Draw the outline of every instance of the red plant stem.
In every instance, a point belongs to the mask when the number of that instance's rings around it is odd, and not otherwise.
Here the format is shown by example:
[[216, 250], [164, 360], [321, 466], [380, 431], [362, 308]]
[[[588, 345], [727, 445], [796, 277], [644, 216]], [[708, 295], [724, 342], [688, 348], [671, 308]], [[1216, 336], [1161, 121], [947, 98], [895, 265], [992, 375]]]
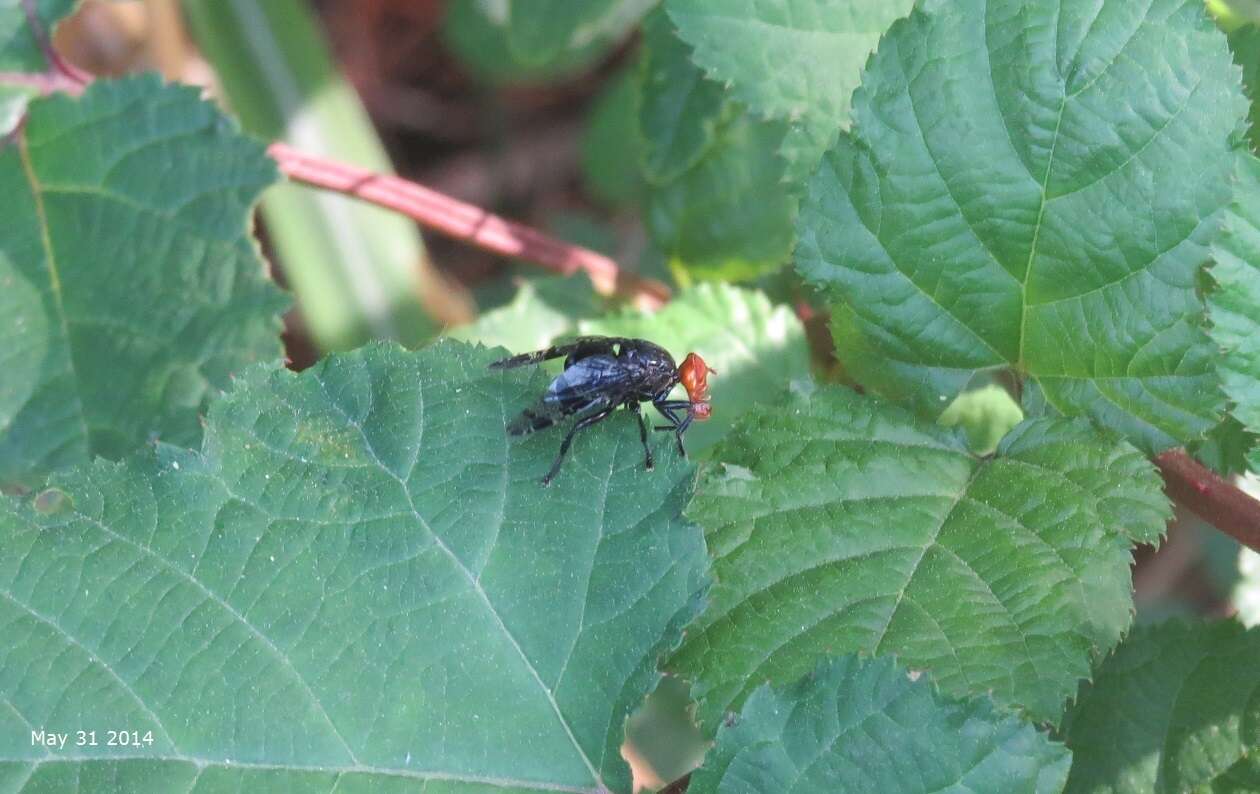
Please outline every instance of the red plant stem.
[[657, 308], [670, 298], [669, 289], [663, 284], [622, 271], [613, 260], [599, 253], [553, 238], [527, 226], [501, 218], [484, 210], [402, 178], [378, 173], [298, 151], [283, 143], [273, 143], [268, 150], [284, 174], [294, 181], [348, 195], [407, 215], [429, 229], [501, 255], [525, 259], [564, 275], [585, 271], [599, 292], [631, 295], [643, 308]]
[[[653, 308], [669, 300], [669, 290], [663, 285], [622, 272], [611, 259], [592, 251], [557, 240], [528, 227], [497, 217], [483, 210], [401, 178], [379, 174], [296, 151], [283, 143], [274, 143], [269, 150], [283, 172], [295, 181], [340, 192], [408, 215], [429, 228], [504, 255], [524, 258], [566, 275], [584, 269], [600, 291], [634, 294], [643, 306]], [[1183, 450], [1170, 450], [1154, 459], [1163, 474], [1169, 495], [1224, 532], [1260, 552], [1260, 503], [1194, 460]]]
[[22, 0], [22, 7], [33, 36], [37, 41], [48, 63], [50, 73], [61, 77], [71, 84], [81, 88], [91, 81], [91, 76], [65, 60], [54, 48], [49, 32], [44, 29], [36, 7], [34, 0]]
[[1171, 497], [1214, 526], [1255, 551], [1260, 551], [1260, 502], [1193, 459], [1184, 449], [1173, 449], [1160, 454], [1154, 459], [1164, 478], [1167, 492]]
[[0, 72], [0, 85], [18, 86], [32, 89], [44, 96], [59, 91], [75, 95], [82, 92], [84, 84], [76, 81], [60, 71], [53, 70], [42, 73], [32, 73]]
[[[666, 285], [622, 271], [613, 260], [596, 252], [567, 243], [409, 181], [302, 153], [282, 143], [273, 143], [268, 150], [281, 169], [292, 180], [325, 189], [336, 191], [403, 213], [435, 231], [498, 253], [531, 261], [565, 275], [584, 269], [600, 292], [632, 295], [643, 308], [656, 308], [668, 301], [671, 293]], [[1260, 551], [1260, 502], [1194, 460], [1185, 450], [1174, 448], [1155, 457], [1170, 496], [1219, 529], [1255, 551]], [[0, 73], [0, 84], [27, 85], [47, 94], [58, 90], [78, 94], [91, 78], [57, 54], [31, 0], [21, 0], [27, 19], [51, 66], [45, 74]], [[686, 779], [671, 784], [665, 791], [681, 791]]]

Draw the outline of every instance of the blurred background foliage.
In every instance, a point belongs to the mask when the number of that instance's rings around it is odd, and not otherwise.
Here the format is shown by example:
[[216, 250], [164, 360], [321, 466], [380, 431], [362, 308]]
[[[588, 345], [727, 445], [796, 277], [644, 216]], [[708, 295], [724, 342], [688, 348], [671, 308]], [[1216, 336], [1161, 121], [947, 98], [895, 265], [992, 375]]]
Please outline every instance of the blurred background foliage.
[[[564, 277], [420, 231], [410, 220], [336, 196], [287, 185], [268, 192], [261, 209], [259, 235], [276, 279], [295, 293], [284, 341], [291, 366], [300, 370], [328, 351], [352, 348], [371, 338], [392, 338], [414, 348], [442, 334], [526, 351], [575, 332], [649, 336], [679, 355], [695, 348], [714, 366], [714, 420], [688, 438], [700, 456], [748, 406], [808, 373], [844, 383], [845, 373], [826, 329], [827, 318], [791, 269], [798, 177], [815, 163], [827, 130], [847, 125], [847, 101], [824, 103], [830, 116], [784, 114], [782, 107], [749, 108], [756, 100], [728, 81], [715, 82], [654, 0], [224, 0], [88, 0], [56, 32], [58, 46], [76, 64], [99, 76], [155, 69], [169, 79], [201, 85], [258, 137], [375, 170], [392, 171], [464, 201], [609, 255], [623, 268], [666, 281], [677, 297], [656, 315], [632, 309], [619, 296], [600, 294], [584, 276]], [[1134, 576], [1139, 621], [1190, 613], [1260, 620], [1260, 557], [1239, 555], [1237, 543], [1184, 514], [1159, 550], [1141, 549]], [[648, 789], [674, 779], [698, 763], [704, 748], [692, 722], [685, 683], [667, 678], [629, 724], [625, 754]], [[984, 455], [1022, 414], [1002, 383], [975, 383], [941, 416]], [[1208, 0], [1238, 51], [1260, 52], [1260, 0]]]

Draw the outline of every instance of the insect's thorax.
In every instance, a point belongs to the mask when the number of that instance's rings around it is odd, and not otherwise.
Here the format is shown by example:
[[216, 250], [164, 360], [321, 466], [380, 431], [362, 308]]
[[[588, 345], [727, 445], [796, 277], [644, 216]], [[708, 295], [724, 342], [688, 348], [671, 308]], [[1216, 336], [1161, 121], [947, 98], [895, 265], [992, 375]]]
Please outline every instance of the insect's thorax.
[[677, 367], [671, 355], [662, 348], [647, 342], [641, 342], [633, 346], [627, 345], [620, 352], [618, 359], [634, 373], [635, 393], [641, 400], [649, 400], [664, 396], [678, 381]]

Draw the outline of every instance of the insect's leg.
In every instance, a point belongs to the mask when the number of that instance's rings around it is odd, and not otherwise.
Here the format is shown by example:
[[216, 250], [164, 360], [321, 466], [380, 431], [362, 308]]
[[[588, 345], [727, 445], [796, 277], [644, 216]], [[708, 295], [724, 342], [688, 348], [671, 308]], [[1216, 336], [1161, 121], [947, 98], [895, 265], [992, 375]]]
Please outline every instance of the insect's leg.
[[683, 421], [675, 413], [675, 411], [689, 409], [691, 403], [687, 400], [668, 400], [652, 403], [657, 409], [670, 423], [669, 425], [655, 427], [656, 430], [676, 430]]
[[[690, 400], [666, 400], [653, 403], [658, 411], [672, 423], [666, 426], [657, 426], [656, 430], [674, 430], [680, 454], [685, 460], [687, 456], [683, 443], [683, 434], [692, 421], [693, 417], [690, 411], [691, 405]], [[673, 412], [684, 409], [688, 411], [685, 417], [681, 419]]]
[[644, 449], [645, 457], [645, 468], [649, 471], [653, 469], [654, 465], [653, 457], [648, 443], [646, 422], [642, 412], [637, 403], [627, 403], [626, 407], [634, 412], [639, 424], [641, 442]]
[[675, 432], [679, 450], [681, 456], [686, 460], [687, 456], [683, 443], [683, 435], [693, 420], [693, 415], [690, 412], [679, 424]]
[[680, 400], [663, 400], [661, 401], [653, 402], [653, 405], [661, 415], [665, 417], [669, 424], [664, 426], [655, 426], [655, 430], [675, 430], [681, 421], [675, 413], [675, 410], [685, 408], [689, 406], [689, 402]]
[[577, 431], [595, 424], [609, 416], [615, 407], [610, 407], [588, 416], [576, 422], [566, 435], [561, 445], [557, 456], [551, 468], [542, 481], [543, 486], [549, 485], [557, 473]]

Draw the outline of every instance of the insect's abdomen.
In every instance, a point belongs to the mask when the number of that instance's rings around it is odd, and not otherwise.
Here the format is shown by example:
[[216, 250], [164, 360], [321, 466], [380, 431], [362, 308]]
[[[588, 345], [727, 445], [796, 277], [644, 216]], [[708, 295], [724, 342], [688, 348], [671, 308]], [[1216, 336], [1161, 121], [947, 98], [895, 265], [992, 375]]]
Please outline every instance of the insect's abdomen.
[[519, 436], [547, 428], [555, 423], [555, 417], [530, 409], [526, 409], [508, 424], [507, 430], [510, 435]]
[[523, 412], [508, 425], [510, 435], [522, 435], [549, 427], [564, 417], [608, 406], [620, 401], [623, 392], [624, 370], [613, 357], [597, 355], [580, 360], [559, 374], [552, 382], [538, 403]]

